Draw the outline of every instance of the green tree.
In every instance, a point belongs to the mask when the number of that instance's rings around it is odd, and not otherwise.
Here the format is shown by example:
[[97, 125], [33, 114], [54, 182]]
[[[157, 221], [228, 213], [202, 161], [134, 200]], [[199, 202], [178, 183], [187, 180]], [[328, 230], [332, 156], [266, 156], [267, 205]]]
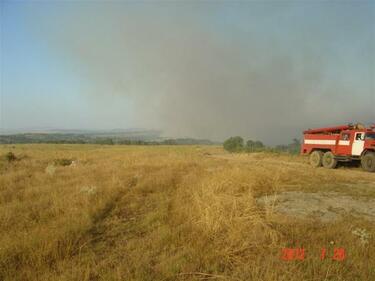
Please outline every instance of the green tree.
[[277, 145], [275, 150], [285, 152], [293, 154], [299, 154], [301, 147], [300, 140], [295, 138], [294, 138], [292, 143], [291, 143], [287, 145]]
[[264, 149], [265, 148], [264, 144], [260, 141], [247, 140], [249, 141], [246, 142], [246, 151], [249, 152], [259, 151]]
[[239, 152], [243, 150], [244, 148], [244, 142], [243, 138], [239, 136], [234, 136], [236, 137], [231, 137], [225, 141], [223, 145], [224, 149], [230, 152]]

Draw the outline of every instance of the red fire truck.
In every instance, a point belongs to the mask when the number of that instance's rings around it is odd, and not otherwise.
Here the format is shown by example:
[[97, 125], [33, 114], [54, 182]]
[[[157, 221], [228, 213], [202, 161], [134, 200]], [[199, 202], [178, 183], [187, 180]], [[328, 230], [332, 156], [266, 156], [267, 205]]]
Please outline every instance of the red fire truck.
[[304, 136], [302, 145], [301, 146], [301, 154], [305, 154], [310, 155], [310, 164], [315, 167], [336, 168], [338, 162], [360, 161], [364, 170], [372, 172], [375, 172], [375, 125], [371, 126], [368, 128], [360, 124], [349, 124], [340, 126], [314, 129], [310, 129], [303, 132]]

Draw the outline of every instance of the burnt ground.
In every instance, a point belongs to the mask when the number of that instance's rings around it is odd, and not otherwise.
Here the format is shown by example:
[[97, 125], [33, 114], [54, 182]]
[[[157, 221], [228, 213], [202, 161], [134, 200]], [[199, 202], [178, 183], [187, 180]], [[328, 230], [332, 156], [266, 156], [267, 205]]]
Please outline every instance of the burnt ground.
[[[263, 194], [256, 199], [257, 203], [262, 207], [266, 207], [270, 210], [277, 216], [307, 220], [313, 220], [325, 223], [339, 221], [347, 217], [351, 217], [363, 219], [373, 223], [375, 220], [375, 177], [374, 173], [363, 172], [358, 163], [340, 163], [339, 169], [329, 170], [322, 168], [312, 168], [308, 163], [308, 159], [299, 156], [290, 158], [282, 156], [276, 157], [261, 153], [239, 154], [222, 153], [210, 155], [213, 157], [225, 160], [238, 165], [251, 167], [260, 164], [276, 171], [281, 167], [291, 173], [306, 173], [306, 179], [304, 183], [299, 183], [290, 185], [280, 186], [281, 189], [267, 195]], [[319, 182], [315, 179], [310, 182], [309, 178], [319, 177], [327, 179], [332, 177], [332, 181], [328, 180]]]
[[318, 220], [324, 223], [328, 222], [337, 221], [347, 216], [359, 217], [371, 221], [375, 222], [375, 199], [355, 198], [351, 196], [341, 194], [337, 192], [315, 192], [287, 191], [279, 194], [275, 194], [270, 196], [263, 196], [257, 199], [257, 203], [263, 206], [270, 208], [276, 213], [302, 219], [309, 219]]

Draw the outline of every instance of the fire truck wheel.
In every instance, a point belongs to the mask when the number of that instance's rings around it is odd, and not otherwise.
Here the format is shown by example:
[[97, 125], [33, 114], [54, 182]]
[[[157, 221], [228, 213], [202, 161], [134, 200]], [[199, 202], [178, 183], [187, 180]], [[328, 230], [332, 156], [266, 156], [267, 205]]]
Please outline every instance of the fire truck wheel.
[[367, 171], [371, 172], [375, 172], [375, 153], [373, 152], [369, 152], [362, 156], [361, 161], [362, 168]]
[[336, 168], [337, 164], [338, 161], [334, 158], [334, 156], [332, 152], [329, 151], [324, 153], [322, 161], [323, 167], [330, 169], [332, 169]]
[[322, 165], [323, 152], [322, 151], [316, 150], [317, 151], [313, 151], [310, 156], [310, 164], [314, 167], [318, 167], [322, 166]]

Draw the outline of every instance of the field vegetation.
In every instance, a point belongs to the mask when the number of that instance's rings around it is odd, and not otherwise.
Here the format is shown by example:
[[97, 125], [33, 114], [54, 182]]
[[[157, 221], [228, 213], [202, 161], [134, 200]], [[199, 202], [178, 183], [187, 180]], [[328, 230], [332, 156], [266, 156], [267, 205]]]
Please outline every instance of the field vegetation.
[[[308, 160], [300, 156], [269, 152], [231, 154], [216, 146], [147, 146], [34, 144], [30, 145], [1, 145], [0, 151], [0, 280], [70, 280], [106, 280], [359, 280], [375, 280], [375, 221], [348, 214], [341, 221], [321, 222], [318, 216], [304, 219], [278, 214], [271, 205], [259, 205], [257, 198], [267, 195], [271, 197], [286, 191], [311, 192], [335, 192], [362, 200], [375, 199], [375, 173], [367, 173], [356, 167], [341, 167], [337, 170], [313, 169], [307, 164]], [[282, 257], [282, 248], [305, 248], [305, 260], [284, 261]], [[347, 256], [341, 261], [332, 259], [334, 248], [344, 248]], [[321, 261], [321, 248], [327, 248], [327, 257]]]

